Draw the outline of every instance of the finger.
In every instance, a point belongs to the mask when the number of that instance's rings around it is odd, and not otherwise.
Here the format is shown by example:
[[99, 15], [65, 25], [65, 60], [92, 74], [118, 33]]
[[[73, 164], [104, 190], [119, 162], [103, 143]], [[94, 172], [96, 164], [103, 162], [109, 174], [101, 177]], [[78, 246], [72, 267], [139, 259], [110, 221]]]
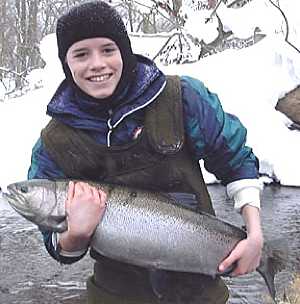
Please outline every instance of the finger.
[[82, 181], [78, 182], [78, 184], [83, 188], [90, 188], [91, 187], [89, 183]]
[[81, 182], [76, 182], [75, 185], [74, 195], [80, 195], [84, 192], [85, 188], [85, 183]]
[[226, 269], [228, 269], [230, 267], [237, 261], [238, 257], [233, 253], [231, 253], [219, 266], [219, 271], [222, 272], [226, 271]]
[[82, 190], [88, 193], [93, 194], [92, 188], [95, 188], [88, 183], [86, 182], [80, 182], [81, 189], [84, 189]]
[[103, 190], [98, 190], [98, 192], [100, 196], [100, 200], [102, 205], [105, 206], [106, 206], [107, 200], [107, 196], [106, 192], [102, 191]]
[[65, 203], [66, 205], [70, 203], [72, 200], [74, 196], [74, 188], [75, 186], [73, 181], [70, 181], [68, 185], [68, 189], [66, 202]]
[[106, 193], [103, 191], [96, 189], [98, 188], [92, 187], [93, 195], [96, 199], [97, 197], [97, 201], [101, 208], [105, 208], [106, 206]]
[[247, 263], [249, 262], [241, 259], [238, 261], [238, 265], [231, 275], [236, 276], [250, 273], [256, 270], [256, 267], [251, 263]]
[[70, 181], [68, 185], [68, 187], [67, 200], [71, 200], [73, 198], [74, 194], [74, 187], [75, 185], [73, 181]]
[[233, 277], [247, 274], [252, 272], [254, 270], [250, 269], [249, 269], [245, 266], [239, 266], [233, 271], [232, 275]]
[[99, 203], [101, 203], [101, 198], [99, 193], [95, 187], [90, 187], [90, 190], [93, 196], [97, 201]]

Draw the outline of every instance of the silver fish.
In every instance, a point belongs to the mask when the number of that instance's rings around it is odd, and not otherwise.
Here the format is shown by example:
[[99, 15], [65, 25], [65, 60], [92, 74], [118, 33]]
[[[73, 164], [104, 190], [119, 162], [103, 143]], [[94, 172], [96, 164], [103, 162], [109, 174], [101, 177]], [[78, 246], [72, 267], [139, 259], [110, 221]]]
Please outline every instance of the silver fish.
[[[239, 241], [247, 237], [245, 231], [208, 214], [195, 212], [179, 206], [168, 196], [157, 193], [115, 185], [89, 183], [92, 185], [103, 190], [107, 193], [107, 206], [103, 217], [96, 229], [91, 242], [91, 246], [102, 255], [121, 261], [148, 268], [153, 268], [184, 272], [200, 273], [212, 276], [223, 275], [218, 272], [218, 266], [230, 253]], [[12, 207], [21, 215], [41, 228], [52, 231], [62, 232], [67, 229], [65, 206], [69, 180], [52, 181], [44, 179], [38, 179], [11, 184], [7, 188], [10, 193], [3, 193]], [[266, 244], [260, 266], [257, 270], [263, 277], [273, 299], [275, 299], [274, 274], [282, 269], [283, 259]]]

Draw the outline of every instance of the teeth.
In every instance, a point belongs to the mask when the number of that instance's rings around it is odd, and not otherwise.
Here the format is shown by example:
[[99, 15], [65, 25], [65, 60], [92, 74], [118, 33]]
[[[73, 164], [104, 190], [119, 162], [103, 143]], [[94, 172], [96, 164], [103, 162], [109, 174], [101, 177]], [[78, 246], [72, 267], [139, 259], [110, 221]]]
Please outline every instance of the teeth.
[[94, 76], [89, 78], [90, 81], [101, 82], [106, 80], [109, 79], [110, 75], [109, 74], [105, 74], [105, 75], [98, 76]]

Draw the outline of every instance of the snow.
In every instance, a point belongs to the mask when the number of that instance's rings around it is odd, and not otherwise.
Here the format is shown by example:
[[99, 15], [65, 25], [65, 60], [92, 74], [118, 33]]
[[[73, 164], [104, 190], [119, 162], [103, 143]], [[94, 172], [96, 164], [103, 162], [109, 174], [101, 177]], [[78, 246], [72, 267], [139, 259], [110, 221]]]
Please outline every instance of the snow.
[[[248, 35], [256, 26], [260, 26], [268, 36], [258, 43], [250, 47], [239, 50], [228, 50], [205, 58], [195, 64], [174, 65], [166, 66], [159, 64], [160, 68], [168, 74], [190, 75], [203, 81], [210, 91], [217, 93], [226, 111], [238, 116], [248, 130], [248, 137], [247, 144], [251, 146], [260, 160], [261, 172], [271, 177], [275, 175], [282, 185], [293, 186], [300, 186], [300, 163], [298, 159], [300, 152], [300, 132], [287, 129], [290, 122], [288, 118], [274, 109], [277, 100], [300, 84], [300, 54], [284, 41], [284, 27], [277, 10], [260, 0], [259, 9], [264, 9], [264, 14], [260, 11], [255, 11], [255, 6], [249, 6], [248, 17], [251, 9], [251, 18], [234, 18], [232, 10], [221, 7], [222, 15], [227, 21], [227, 26], [242, 36]], [[38, 70], [31, 74], [30, 81], [33, 87], [42, 81], [42, 87], [29, 91], [26, 95], [0, 103], [0, 136], [1, 140], [0, 175], [0, 184], [3, 190], [10, 183], [25, 179], [30, 162], [31, 150], [40, 133], [41, 129], [49, 120], [45, 113], [47, 104], [64, 76], [57, 55], [55, 34], [50, 34], [42, 40], [40, 46], [41, 52], [46, 64], [44, 70]], [[297, 0], [282, 0], [280, 3], [291, 22], [290, 27], [291, 41], [300, 49], [300, 22], [296, 12], [300, 9]], [[134, 51], [141, 53], [145, 47], [145, 41], [140, 37], [133, 37], [132, 42]], [[152, 54], [156, 53], [161, 38], [151, 38], [151, 43], [147, 45], [145, 52]], [[211, 41], [217, 33], [211, 23], [205, 27], [206, 34], [201, 37]], [[199, 29], [198, 23], [202, 21], [198, 18], [190, 19], [187, 24], [189, 28]], [[205, 172], [205, 181], [214, 183], [215, 177]]]

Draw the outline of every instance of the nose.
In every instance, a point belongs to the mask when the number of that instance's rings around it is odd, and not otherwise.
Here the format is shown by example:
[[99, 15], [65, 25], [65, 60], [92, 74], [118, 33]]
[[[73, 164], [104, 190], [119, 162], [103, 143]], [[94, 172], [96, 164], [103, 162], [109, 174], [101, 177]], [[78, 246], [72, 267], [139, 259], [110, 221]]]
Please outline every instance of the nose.
[[91, 70], [100, 70], [106, 67], [106, 64], [105, 57], [98, 52], [94, 52], [90, 58], [90, 66]]

